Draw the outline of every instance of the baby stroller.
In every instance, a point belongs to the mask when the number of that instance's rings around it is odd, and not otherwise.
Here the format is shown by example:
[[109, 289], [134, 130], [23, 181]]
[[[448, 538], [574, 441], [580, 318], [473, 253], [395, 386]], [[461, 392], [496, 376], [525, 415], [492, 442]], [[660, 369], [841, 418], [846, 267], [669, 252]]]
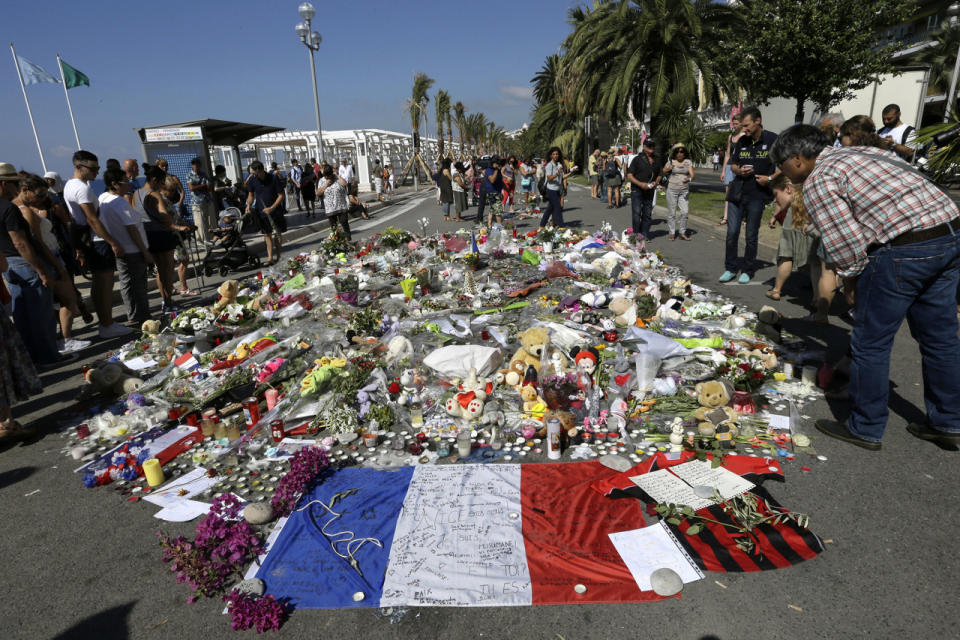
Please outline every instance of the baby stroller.
[[230, 206], [219, 214], [220, 223], [218, 229], [212, 231], [213, 245], [207, 251], [202, 262], [204, 274], [209, 278], [216, 270], [223, 277], [234, 271], [240, 271], [259, 268], [261, 264], [260, 258], [249, 251], [237, 226], [237, 222], [241, 216], [239, 209]]

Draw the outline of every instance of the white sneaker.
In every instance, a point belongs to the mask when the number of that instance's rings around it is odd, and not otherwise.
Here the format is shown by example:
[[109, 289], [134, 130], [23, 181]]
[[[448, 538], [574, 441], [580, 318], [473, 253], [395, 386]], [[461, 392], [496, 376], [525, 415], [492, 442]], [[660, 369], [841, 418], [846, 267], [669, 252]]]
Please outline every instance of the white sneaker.
[[92, 342], [88, 340], [79, 340], [71, 338], [65, 341], [64, 345], [60, 349], [61, 354], [69, 353], [82, 350], [90, 346]]
[[100, 338], [112, 338], [125, 336], [134, 332], [129, 328], [119, 323], [116, 322], [106, 327], [101, 326], [98, 331]]

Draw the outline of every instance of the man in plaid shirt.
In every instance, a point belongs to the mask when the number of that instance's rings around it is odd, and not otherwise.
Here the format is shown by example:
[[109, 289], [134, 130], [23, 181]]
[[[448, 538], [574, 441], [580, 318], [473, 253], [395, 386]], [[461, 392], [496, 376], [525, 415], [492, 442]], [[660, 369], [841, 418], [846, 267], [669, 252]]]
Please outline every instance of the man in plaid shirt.
[[803, 183], [803, 197], [813, 222], [822, 235], [824, 252], [842, 279], [847, 302], [857, 307], [851, 339], [850, 415], [845, 423], [820, 419], [815, 426], [827, 435], [872, 450], [879, 450], [889, 412], [888, 403], [890, 355], [896, 333], [905, 317], [921, 351], [927, 423], [907, 425], [910, 432], [920, 438], [944, 444], [960, 444], [960, 343], [955, 299], [960, 273], [960, 213], [954, 203], [939, 188], [889, 152], [871, 147], [824, 148], [830, 143], [816, 127], [797, 124], [783, 132], [771, 152], [773, 160], [794, 183]]

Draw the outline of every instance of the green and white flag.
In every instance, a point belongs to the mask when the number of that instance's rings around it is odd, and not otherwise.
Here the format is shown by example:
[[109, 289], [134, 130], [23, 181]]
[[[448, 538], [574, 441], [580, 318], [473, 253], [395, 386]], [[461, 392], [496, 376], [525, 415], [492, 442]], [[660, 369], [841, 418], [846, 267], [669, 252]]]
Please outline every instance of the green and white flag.
[[69, 65], [61, 58], [60, 60], [65, 86], [68, 89], [83, 85], [90, 86], [89, 78], [83, 73]]

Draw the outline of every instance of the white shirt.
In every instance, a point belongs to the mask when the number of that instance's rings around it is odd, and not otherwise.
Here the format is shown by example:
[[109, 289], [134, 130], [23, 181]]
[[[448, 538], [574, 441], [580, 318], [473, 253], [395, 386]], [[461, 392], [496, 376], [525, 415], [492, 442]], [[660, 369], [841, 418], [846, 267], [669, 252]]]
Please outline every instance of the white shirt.
[[352, 165], [341, 165], [338, 169], [338, 175], [342, 178], [349, 184], [353, 183], [354, 174]]
[[[140, 249], [134, 242], [126, 227], [131, 224], [136, 227], [141, 239], [145, 242], [146, 236], [143, 224], [143, 217], [132, 209], [125, 199], [113, 193], [105, 192], [99, 196], [100, 210], [100, 220], [104, 225], [109, 233], [113, 236], [122, 247], [126, 253], [139, 253]], [[99, 236], [93, 234], [93, 240], [100, 240]]]
[[[563, 168], [562, 164], [550, 161], [545, 168], [545, 175], [547, 176], [548, 180], [546, 186], [547, 189], [553, 191], [559, 191], [562, 187], [562, 180]], [[548, 179], [552, 175], [557, 175], [553, 180]]]
[[881, 138], [892, 137], [896, 144], [901, 144], [908, 145], [912, 143], [916, 136], [916, 131], [914, 130], [910, 133], [906, 140], [904, 140], [904, 134], [909, 125], [902, 123], [895, 128], [883, 127], [878, 133]]
[[459, 185], [455, 179], [459, 173], [456, 168], [451, 165], [450, 169], [451, 173], [451, 178], [452, 190], [455, 192], [464, 192], [464, 189]]
[[63, 198], [66, 204], [67, 208], [76, 224], [80, 226], [87, 226], [87, 219], [80, 204], [92, 204], [96, 210], [98, 207], [98, 201], [89, 183], [76, 178], [72, 178], [65, 184]]

